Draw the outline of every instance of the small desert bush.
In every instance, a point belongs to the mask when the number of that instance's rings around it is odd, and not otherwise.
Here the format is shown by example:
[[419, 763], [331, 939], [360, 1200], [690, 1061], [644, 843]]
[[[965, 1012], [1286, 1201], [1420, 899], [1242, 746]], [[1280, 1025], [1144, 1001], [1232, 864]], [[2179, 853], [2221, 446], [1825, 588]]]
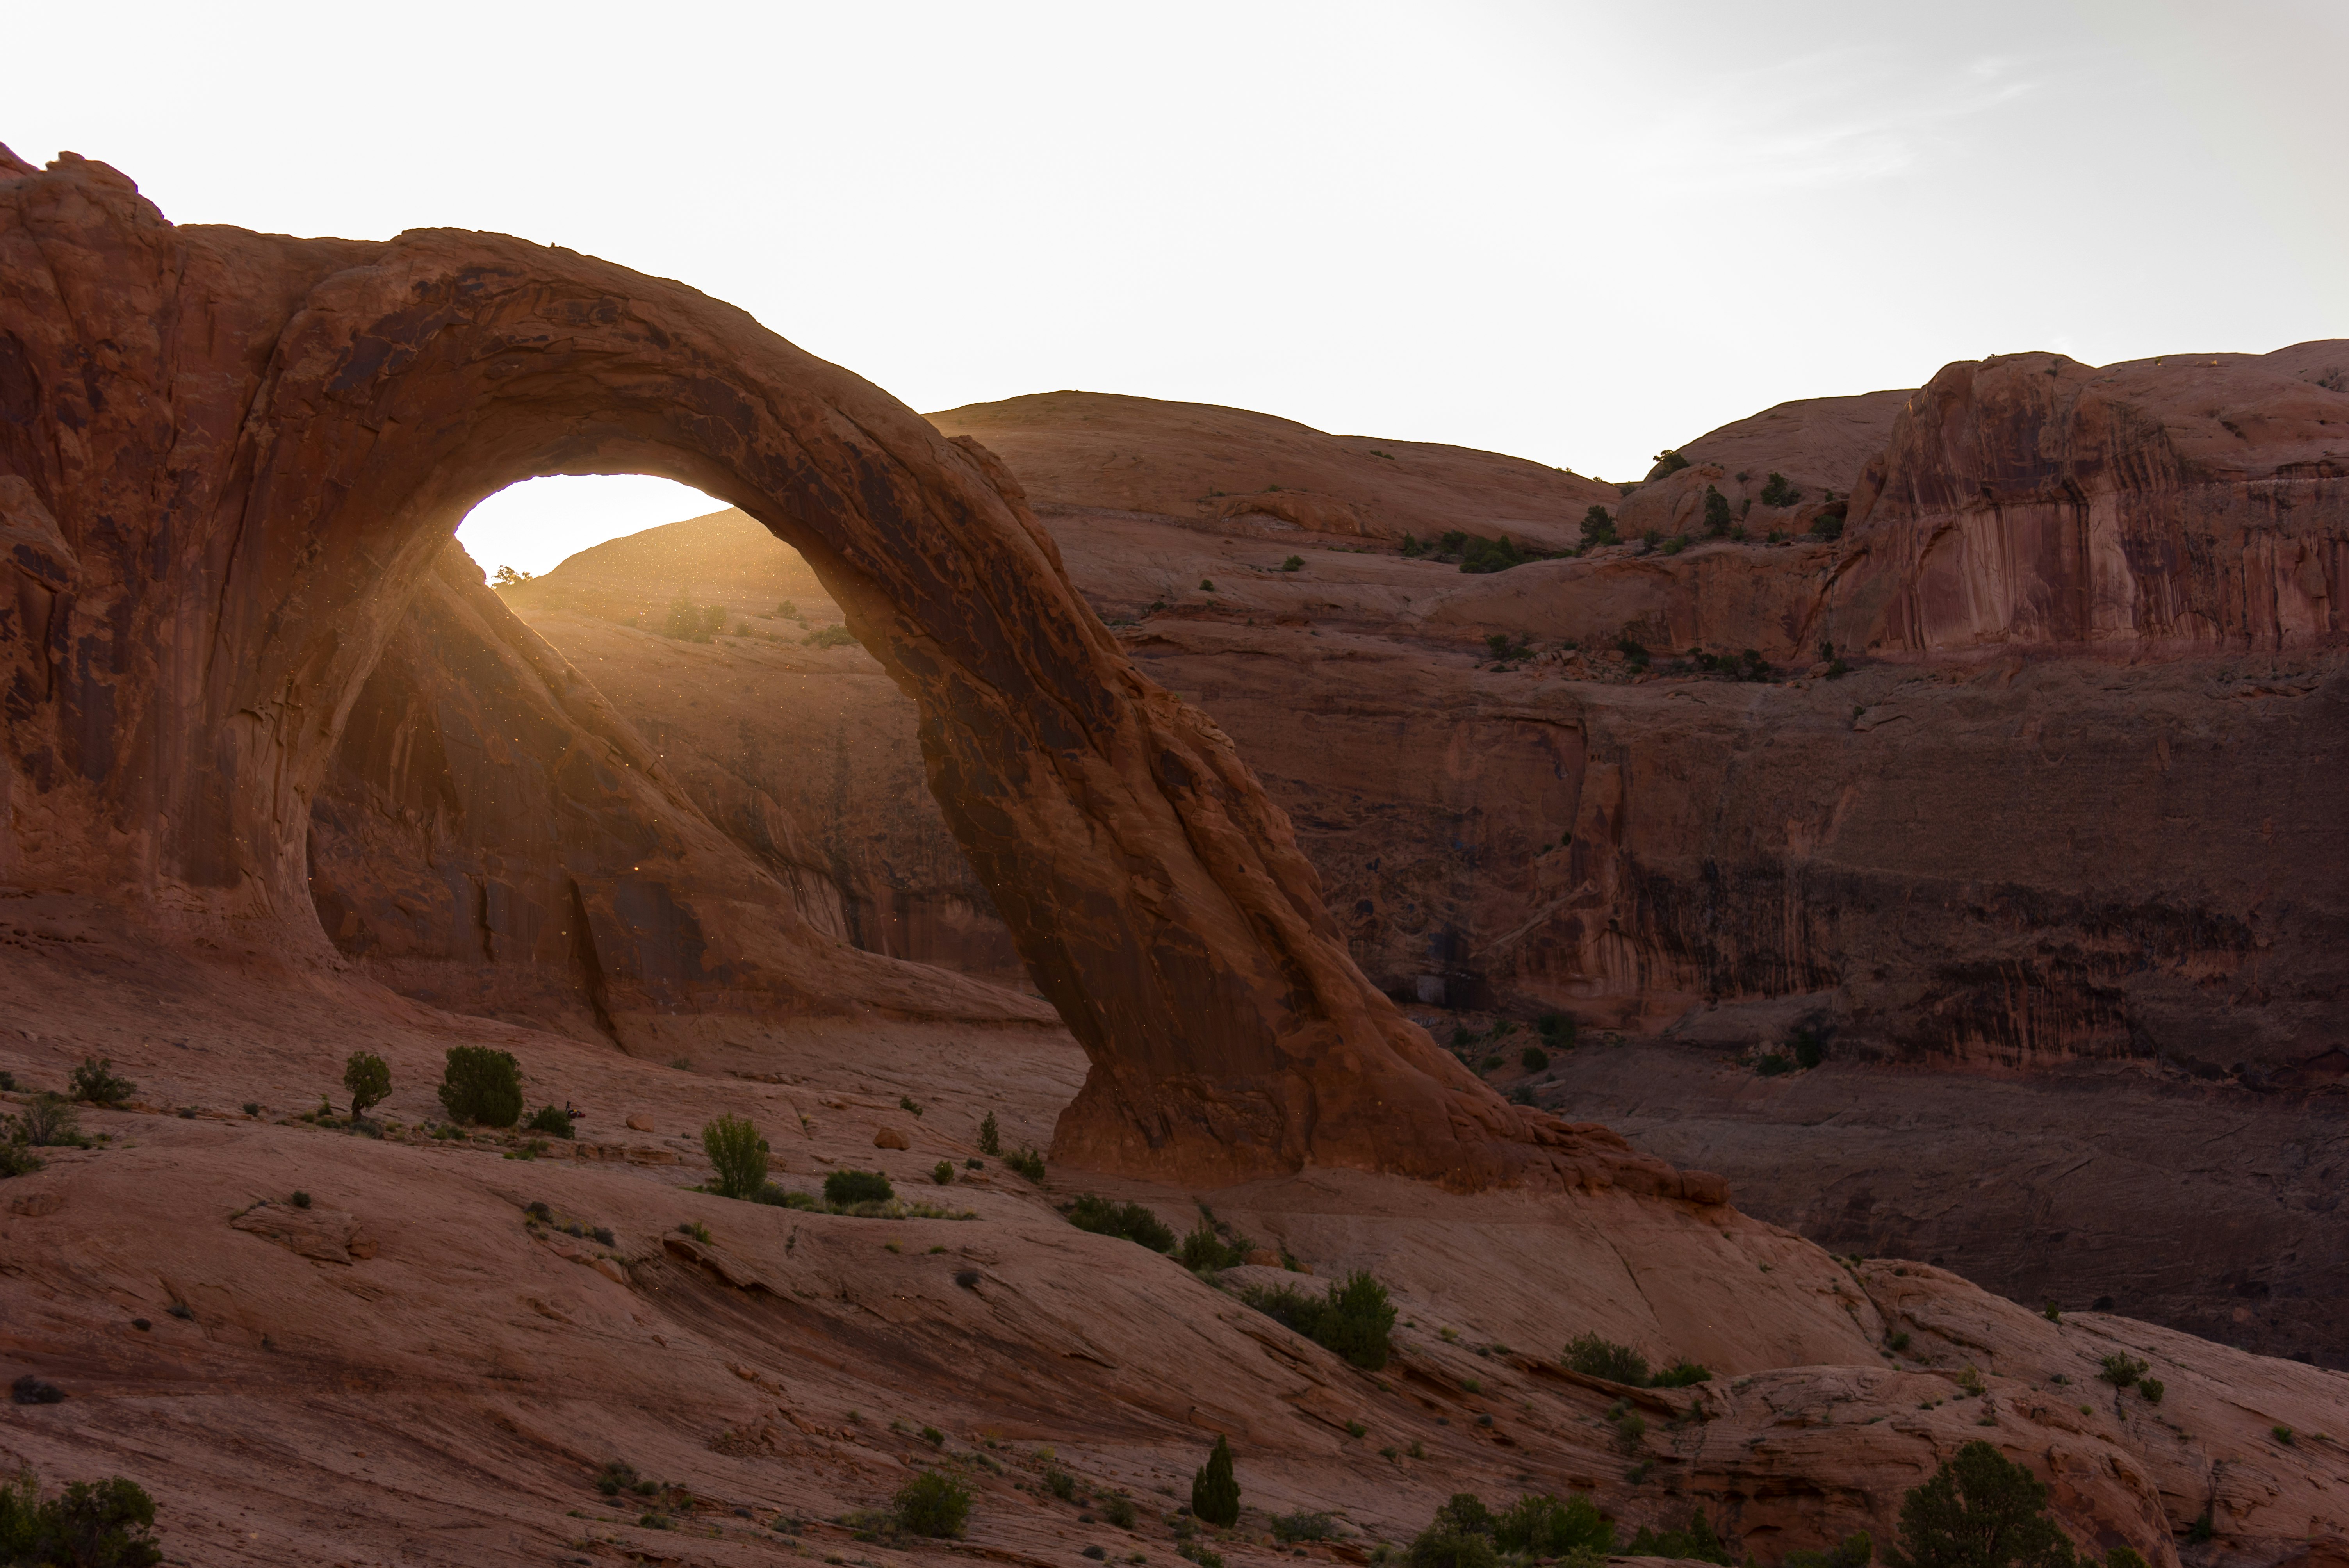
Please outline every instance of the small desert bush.
[[1606, 1412], [1606, 1418], [1614, 1428], [1613, 1445], [1627, 1457], [1640, 1453], [1647, 1427], [1644, 1418], [1630, 1408], [1628, 1401], [1619, 1400]]
[[1714, 538], [1726, 537], [1732, 526], [1733, 515], [1726, 497], [1714, 486], [1708, 484], [1703, 494], [1702, 520], [1707, 536]]
[[351, 1115], [355, 1119], [363, 1117], [368, 1109], [387, 1099], [391, 1089], [391, 1078], [388, 1066], [379, 1055], [363, 1051], [352, 1053], [347, 1059], [342, 1082], [351, 1098]]
[[[1686, 1529], [1657, 1531], [1642, 1526], [1624, 1552], [1626, 1555], [1682, 1558], [1715, 1563], [1726, 1568], [1733, 1561], [1728, 1550], [1710, 1524], [1702, 1509], [1698, 1507]], [[1979, 1568], [1992, 1568], [1985, 1563]]]
[[1868, 1568], [1875, 1556], [1874, 1540], [1866, 1531], [1850, 1533], [1836, 1546], [1824, 1552], [1805, 1550], [1789, 1553], [1784, 1560], [1783, 1568]]
[[2140, 1377], [2136, 1385], [2142, 1398], [2149, 1404], [2159, 1404], [2167, 1389], [2161, 1380]]
[[844, 624], [833, 624], [809, 633], [801, 640], [804, 645], [819, 648], [827, 648], [846, 645], [856, 642], [856, 638]]
[[38, 1157], [31, 1153], [27, 1144], [12, 1140], [0, 1140], [0, 1180], [34, 1173], [44, 1168], [45, 1162]]
[[1269, 1522], [1275, 1538], [1285, 1543], [1325, 1541], [1335, 1537], [1337, 1532], [1333, 1517], [1328, 1511], [1301, 1511], [1291, 1513], [1273, 1516]]
[[1131, 1498], [1118, 1493], [1104, 1499], [1100, 1505], [1100, 1511], [1104, 1520], [1114, 1527], [1130, 1531], [1135, 1528], [1137, 1522], [1137, 1511]]
[[1176, 1233], [1146, 1207], [1135, 1202], [1116, 1203], [1092, 1193], [1084, 1193], [1065, 1211], [1066, 1216], [1076, 1228], [1091, 1233], [1122, 1237], [1159, 1253], [1171, 1252], [1176, 1246]]
[[1226, 1530], [1237, 1522], [1240, 1493], [1235, 1473], [1234, 1458], [1226, 1437], [1219, 1434], [1205, 1465], [1195, 1475], [1191, 1501], [1193, 1513], [1203, 1522]]
[[1563, 1557], [1578, 1551], [1590, 1551], [1603, 1556], [1615, 1552], [1614, 1530], [1587, 1496], [1563, 1501], [1549, 1494], [1526, 1494], [1495, 1519], [1492, 1532], [1495, 1545], [1505, 1551], [1539, 1557]]
[[910, 1479], [895, 1495], [893, 1511], [897, 1527], [911, 1534], [937, 1539], [959, 1538], [967, 1526], [973, 1495], [962, 1482], [943, 1471], [928, 1470]]
[[1330, 1349], [1354, 1365], [1371, 1371], [1385, 1367], [1391, 1353], [1391, 1334], [1397, 1314], [1384, 1287], [1371, 1274], [1359, 1271], [1328, 1285], [1326, 1297], [1318, 1299], [1291, 1286], [1252, 1287], [1240, 1293], [1242, 1301]]
[[7, 1119], [6, 1140], [32, 1147], [88, 1147], [89, 1140], [80, 1130], [78, 1113], [71, 1102], [62, 1096], [46, 1091], [33, 1097], [19, 1114]]
[[119, 1107], [127, 1101], [137, 1087], [137, 1083], [111, 1073], [110, 1057], [86, 1057], [70, 1072], [67, 1098], [105, 1107]]
[[443, 1079], [437, 1095], [452, 1121], [498, 1128], [512, 1128], [520, 1119], [523, 1105], [518, 1062], [510, 1053], [475, 1046], [455, 1046], [446, 1051]]
[[1593, 504], [1588, 510], [1579, 529], [1582, 542], [1585, 547], [1610, 545], [1618, 542], [1614, 521], [1602, 505]]
[[1520, 1064], [1526, 1071], [1539, 1071], [1545, 1069], [1549, 1064], [1548, 1053], [1540, 1047], [1528, 1044], [1520, 1053]]
[[568, 1139], [575, 1137], [574, 1119], [567, 1109], [546, 1104], [533, 1113], [524, 1125], [526, 1130]]
[[704, 1150], [713, 1167], [717, 1193], [730, 1199], [749, 1199], [761, 1191], [767, 1183], [771, 1149], [750, 1119], [724, 1115], [706, 1124], [701, 1133]]
[[2136, 1383], [2150, 1368], [2146, 1362], [2118, 1352], [2103, 1357], [2099, 1377], [2118, 1388], [2126, 1388]]
[[1568, 1342], [1561, 1359], [1566, 1367], [1581, 1374], [1634, 1387], [1647, 1387], [1651, 1372], [1644, 1357], [1632, 1348], [1610, 1341], [1588, 1331]]
[[932, 1168], [931, 1178], [934, 1183], [941, 1186], [951, 1185], [955, 1179], [955, 1170], [950, 1161], [941, 1160]]
[[887, 1202], [895, 1196], [885, 1172], [843, 1169], [828, 1172], [823, 1187], [827, 1203], [844, 1207], [864, 1202]]
[[994, 1114], [990, 1111], [980, 1123], [978, 1134], [978, 1146], [983, 1155], [1000, 1156], [1000, 1136], [998, 1122]]
[[1009, 1168], [1033, 1182], [1040, 1184], [1046, 1178], [1046, 1165], [1042, 1155], [1033, 1148], [1023, 1146], [1002, 1158]]
[[1775, 507], [1788, 507], [1798, 503], [1802, 493], [1798, 488], [1789, 483], [1781, 473], [1771, 471], [1759, 497], [1764, 505]]
[[1203, 1214], [1199, 1222], [1182, 1240], [1175, 1257], [1185, 1267], [1195, 1272], [1210, 1272], [1236, 1266], [1244, 1261], [1248, 1246], [1245, 1239], [1227, 1242], [1217, 1233], [1210, 1218]]
[[1300, 556], [1291, 554], [1284, 560], [1279, 569], [1285, 573], [1292, 573], [1301, 570], [1305, 563]]
[[92, 1565], [96, 1568], [150, 1568], [162, 1560], [161, 1549], [153, 1532], [155, 1508], [151, 1500], [138, 1484], [118, 1475], [100, 1481], [69, 1483], [59, 1495], [42, 1501], [36, 1474], [27, 1470], [10, 1481], [0, 1481], [0, 1563], [23, 1564]]

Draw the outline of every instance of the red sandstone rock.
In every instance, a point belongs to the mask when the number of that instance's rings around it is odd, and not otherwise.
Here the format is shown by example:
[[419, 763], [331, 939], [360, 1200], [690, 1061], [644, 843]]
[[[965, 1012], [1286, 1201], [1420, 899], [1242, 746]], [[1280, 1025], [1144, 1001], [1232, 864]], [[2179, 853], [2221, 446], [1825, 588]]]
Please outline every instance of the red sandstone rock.
[[[461, 514], [481, 497], [529, 474], [632, 470], [670, 475], [736, 501], [806, 556], [858, 637], [920, 707], [930, 783], [1044, 994], [1093, 1054], [1096, 1070], [1054, 1136], [1061, 1156], [1091, 1166], [1234, 1179], [1319, 1161], [1361, 1163], [1459, 1182], [1674, 1181], [1669, 1171], [1509, 1105], [1433, 1047], [1352, 965], [1290, 830], [1219, 729], [1140, 675], [1067, 582], [1047, 534], [986, 463], [870, 387], [688, 289], [503, 237], [419, 230], [381, 244], [176, 229], [105, 165], [74, 160], [0, 180], [0, 268], [27, 286], [0, 300], [8, 353], [0, 469], [22, 480], [76, 561], [18, 564], [0, 653], [20, 698], [8, 716], [10, 875], [44, 888], [119, 899], [161, 925], [326, 950], [315, 935], [306, 853], [313, 796], [335, 760], [342, 725]], [[760, 966], [798, 1000], [887, 1006], [901, 978], [843, 951], [770, 898]], [[671, 919], [658, 894], [617, 882], [604, 913], [616, 938]], [[701, 964], [688, 939], [657, 946]]]

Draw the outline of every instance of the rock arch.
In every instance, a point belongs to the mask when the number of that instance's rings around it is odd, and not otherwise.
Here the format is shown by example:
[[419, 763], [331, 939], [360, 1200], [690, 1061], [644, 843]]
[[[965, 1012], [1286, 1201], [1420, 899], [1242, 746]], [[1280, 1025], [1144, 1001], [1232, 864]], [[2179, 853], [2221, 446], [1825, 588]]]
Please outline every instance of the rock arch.
[[1285, 820], [1209, 720], [1140, 676], [1071, 587], [1008, 472], [856, 377], [795, 348], [732, 306], [597, 260], [492, 234], [420, 230], [380, 244], [171, 225], [115, 170], [67, 155], [42, 172], [0, 152], [0, 524], [15, 567], [0, 651], [9, 660], [0, 875], [112, 899], [168, 924], [259, 928], [285, 942], [320, 943], [303, 878], [306, 809], [350, 705], [418, 582], [475, 501], [530, 475], [633, 471], [673, 477], [740, 507], [807, 557], [866, 645], [917, 704], [931, 784], [1041, 988], [1090, 1054], [1092, 1073], [1055, 1138], [1061, 1159], [1199, 1181], [1240, 1180], [1326, 1161], [1479, 1184], [1599, 1177], [1677, 1191], [1679, 1177], [1610, 1138], [1507, 1106], [1402, 1017], [1354, 969]]

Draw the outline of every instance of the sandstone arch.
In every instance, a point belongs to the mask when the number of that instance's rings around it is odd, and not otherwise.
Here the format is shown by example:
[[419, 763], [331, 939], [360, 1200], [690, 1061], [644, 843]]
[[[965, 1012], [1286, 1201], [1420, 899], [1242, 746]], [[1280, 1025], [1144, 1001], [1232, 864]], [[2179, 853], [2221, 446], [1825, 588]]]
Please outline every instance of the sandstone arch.
[[40, 172], [0, 150], [0, 495], [15, 570], [0, 647], [8, 656], [5, 875], [109, 898], [170, 924], [257, 928], [284, 942], [318, 942], [302, 873], [306, 807], [350, 704], [416, 583], [472, 503], [529, 475], [631, 471], [673, 477], [740, 506], [807, 556], [864, 642], [918, 705], [932, 785], [1044, 992], [1088, 1050], [1092, 1072], [1057, 1132], [1056, 1153], [1081, 1164], [1219, 1181], [1337, 1162], [1475, 1183], [1595, 1174], [1678, 1192], [1679, 1177], [1611, 1139], [1507, 1106], [1410, 1026], [1351, 965], [1285, 821], [1212, 723], [1138, 676], [1069, 583], [1009, 478], [980, 448], [950, 443], [886, 395], [688, 288], [497, 235], [424, 230], [380, 244], [171, 225], [116, 170], [69, 156]]

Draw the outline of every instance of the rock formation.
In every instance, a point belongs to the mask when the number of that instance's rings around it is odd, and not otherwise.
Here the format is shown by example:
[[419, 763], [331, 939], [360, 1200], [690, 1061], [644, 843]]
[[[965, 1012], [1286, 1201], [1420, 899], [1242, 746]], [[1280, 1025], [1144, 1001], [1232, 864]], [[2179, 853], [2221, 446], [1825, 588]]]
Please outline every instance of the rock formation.
[[[115, 170], [73, 157], [40, 170], [0, 156], [0, 263], [16, 285], [0, 302], [0, 447], [16, 591], [0, 637], [9, 677], [6, 874], [43, 889], [108, 895], [178, 931], [243, 930], [320, 951], [306, 861], [313, 795], [333, 764], [346, 720], [460, 516], [484, 496], [532, 474], [641, 471], [683, 480], [739, 505], [805, 557], [861, 640], [917, 706], [930, 785], [1041, 991], [1092, 1054], [1096, 1069], [1055, 1138], [1063, 1154], [1098, 1167], [1243, 1177], [1327, 1160], [1467, 1182], [1629, 1179], [1679, 1191], [1678, 1174], [1503, 1101], [1404, 1021], [1349, 959], [1287, 823], [1211, 722], [1142, 677], [1074, 591], [1006, 470], [977, 445], [949, 442], [902, 405], [691, 290], [503, 237], [421, 230], [378, 245], [172, 226]], [[839, 947], [776, 903], [766, 959], [800, 999], [888, 1003], [840, 973]], [[657, 898], [615, 900], [612, 917], [634, 928], [669, 918]]]
[[[2341, 892], [2344, 666], [2333, 648], [2035, 645], [2023, 636], [1930, 654], [1845, 644], [1866, 583], [1907, 573], [1863, 476], [1928, 421], [1926, 394], [1892, 392], [1783, 406], [1683, 445], [1689, 466], [1640, 487], [1619, 507], [1622, 530], [1696, 538], [1675, 555], [1633, 544], [1479, 577], [1335, 536], [1187, 512], [1082, 506], [1088, 473], [1103, 428], [1174, 473], [1206, 475], [1252, 425], [1183, 406], [1066, 394], [938, 416], [1021, 451], [1070, 573], [1145, 669], [1214, 715], [1291, 820], [1357, 963], [1392, 995], [1452, 1006], [1437, 1032], [1557, 1010], [1634, 1042], [1522, 1075], [1509, 1042], [1495, 1077], [1574, 1117], [1605, 1119], [1662, 1157], [1723, 1170], [1758, 1211], [1836, 1246], [1939, 1256], [2026, 1302], [2117, 1299], [2125, 1311], [2261, 1349], [2349, 1361], [2328, 1192], [2344, 1158], [2325, 1116], [2349, 1070], [2333, 1029], [2349, 931]], [[2254, 492], [2296, 500], [2277, 516], [2311, 518], [2329, 490], [2272, 474], [2324, 459], [2323, 431], [2349, 429], [2328, 377], [2349, 348], [2314, 344], [2271, 356], [2083, 372], [2084, 385], [2137, 387], [2148, 428], [2185, 422], [2202, 377], [2220, 376], [2234, 403], [2315, 398], [2315, 421], [2134, 508], [2216, 517]], [[802, 836], [841, 831], [891, 876], [844, 867], [842, 886], [891, 886], [912, 907], [957, 905], [943, 819], [895, 786], [914, 715], [869, 707], [833, 755], [853, 784], [801, 790], [780, 811]], [[585, 589], [585, 560], [507, 597], [555, 640], [613, 670], [614, 699], [640, 724], [669, 724], [671, 686], [633, 676], [655, 664], [610, 623], [657, 607], [669, 580], [637, 564], [605, 576], [652, 583], [634, 601]], [[806, 721], [749, 717], [722, 696], [735, 667], [775, 668], [758, 618], [727, 654], [669, 645], [713, 696], [679, 727], [706, 756], [748, 723], [779, 756]], [[2199, 1121], [2264, 1154], [2253, 1177], [2235, 1160], [2139, 1181], [2144, 1137], [2176, 1138]], [[1826, 1039], [1833, 1065], [1817, 1088], [1754, 1079], [1752, 1062], [1801, 1028]], [[1766, 656], [1770, 681], [1662, 675], [1697, 647]], [[1935, 387], [2049, 378], [2043, 356], [1950, 370]], [[1747, 541], [1701, 537], [1705, 488], [1729, 496]], [[1444, 518], [1501, 514], [1508, 500], [1463, 479]], [[1402, 442], [1322, 437], [1371, 472]], [[1985, 1140], [2033, 1150], [1982, 1186]], [[1531, 639], [1537, 654], [1495, 670], [1487, 635]], [[712, 779], [688, 788], [720, 820], [740, 787]], [[1834, 496], [1852, 510], [1841, 541], [1808, 532]], [[1816, 655], [1831, 631], [1855, 668], [1830, 680]], [[1655, 652], [1645, 679], [1613, 647], [1627, 634]], [[1988, 441], [1935, 411], [1956, 449]], [[933, 958], [976, 945], [965, 916]], [[1773, 472], [1796, 493], [1775, 508], [1759, 500]], [[1818, 1095], [1850, 1096], [1851, 1114], [1826, 1119]], [[2191, 1232], [2199, 1244], [2147, 1248], [2144, 1237]], [[2113, 486], [2075, 464], [2073, 481], [2101, 495]]]

